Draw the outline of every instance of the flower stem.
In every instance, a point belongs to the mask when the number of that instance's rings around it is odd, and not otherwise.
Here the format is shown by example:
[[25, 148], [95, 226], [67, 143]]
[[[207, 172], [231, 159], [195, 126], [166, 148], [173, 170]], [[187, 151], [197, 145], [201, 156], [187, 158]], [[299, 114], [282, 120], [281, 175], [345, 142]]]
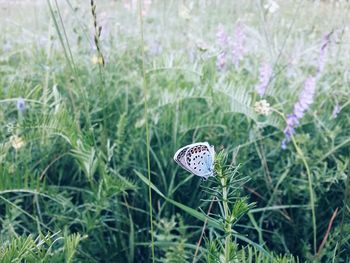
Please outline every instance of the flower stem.
[[225, 246], [224, 250], [225, 262], [229, 263], [230, 259], [230, 254], [231, 234], [232, 231], [231, 226], [230, 213], [228, 203], [228, 196], [227, 181], [227, 177], [223, 174], [221, 168], [219, 172], [221, 187], [222, 185], [222, 201], [224, 212], [224, 218], [225, 222], [224, 226], [225, 238]]
[[[294, 137], [292, 133], [291, 135], [291, 139], [297, 153], [302, 160], [303, 163], [305, 167], [308, 178], [308, 184], [310, 200], [310, 204], [312, 213], [313, 236], [313, 247], [315, 255], [317, 252], [316, 241], [317, 243], [317, 235], [316, 230], [317, 232], [316, 219], [315, 207], [314, 194], [312, 184], [312, 175], [308, 164], [304, 154], [300, 147], [298, 146]], [[286, 123], [287, 121], [285, 117], [284, 114], [275, 109], [271, 109], [278, 114], [283, 118]]]
[[142, 62], [142, 73], [143, 81], [144, 103], [144, 113], [146, 134], [147, 168], [149, 185], [148, 183], [149, 203], [149, 210], [150, 224], [151, 246], [152, 262], [155, 263], [155, 249], [154, 241], [153, 218], [152, 195], [151, 187], [150, 156], [150, 138], [148, 120], [148, 106], [147, 102], [148, 96], [147, 84], [145, 66], [145, 61], [144, 38], [144, 25], [142, 11], [142, 5], [141, 0], [139, 0], [139, 8], [140, 30], [141, 40]]
[[316, 221], [315, 207], [314, 194], [312, 184], [312, 175], [310, 169], [303, 152], [297, 144], [293, 135], [291, 136], [293, 144], [298, 154], [302, 160], [305, 167], [308, 178], [308, 183], [310, 199], [310, 203], [312, 214], [313, 235], [313, 244], [314, 252], [315, 254], [317, 253], [316, 240], [317, 242], [316, 230], [317, 232]]

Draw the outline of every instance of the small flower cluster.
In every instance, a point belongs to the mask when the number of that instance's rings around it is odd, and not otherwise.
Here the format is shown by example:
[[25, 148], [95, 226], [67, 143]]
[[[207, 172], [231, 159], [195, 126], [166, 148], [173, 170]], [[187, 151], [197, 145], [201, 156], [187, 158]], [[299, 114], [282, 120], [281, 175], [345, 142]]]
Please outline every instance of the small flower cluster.
[[271, 111], [270, 104], [265, 100], [262, 100], [255, 102], [254, 107], [255, 112], [257, 112], [258, 113], [266, 116], [269, 115], [270, 111]]
[[329, 44], [330, 40], [330, 33], [323, 39], [322, 43], [317, 66], [317, 74], [314, 76], [310, 76], [305, 80], [303, 89], [300, 94], [298, 100], [295, 104], [293, 109], [293, 113], [287, 115], [286, 123], [286, 127], [284, 130], [285, 137], [281, 145], [282, 149], [286, 149], [287, 144], [291, 139], [295, 131], [295, 127], [299, 125], [299, 120], [303, 117], [305, 113], [313, 102], [316, 90], [316, 82], [319, 77], [321, 72], [324, 68], [326, 56], [326, 49]]
[[230, 48], [232, 51], [232, 62], [237, 68], [241, 60], [242, 62], [244, 55], [244, 37], [245, 39], [243, 27], [241, 22], [237, 22], [234, 33], [234, 38], [230, 39], [225, 31], [224, 27], [220, 24], [216, 36], [218, 45], [220, 49], [217, 59], [216, 64], [219, 70], [225, 69], [227, 62], [227, 55]]
[[10, 138], [10, 143], [11, 145], [16, 151], [23, 147], [25, 145], [25, 141], [20, 137], [16, 135], [12, 135]]
[[[21, 137], [16, 134], [16, 127], [14, 123], [8, 123], [7, 126], [7, 132], [13, 135], [10, 136], [10, 137], [8, 142], [10, 146], [14, 148], [17, 151], [25, 145], [25, 141]], [[19, 97], [16, 102], [16, 107], [20, 115], [24, 114], [27, 108], [25, 99], [24, 99], [21, 97]]]
[[264, 9], [268, 12], [272, 14], [276, 12], [279, 8], [279, 6], [276, 1], [272, 0], [267, 0], [266, 4], [264, 5]]

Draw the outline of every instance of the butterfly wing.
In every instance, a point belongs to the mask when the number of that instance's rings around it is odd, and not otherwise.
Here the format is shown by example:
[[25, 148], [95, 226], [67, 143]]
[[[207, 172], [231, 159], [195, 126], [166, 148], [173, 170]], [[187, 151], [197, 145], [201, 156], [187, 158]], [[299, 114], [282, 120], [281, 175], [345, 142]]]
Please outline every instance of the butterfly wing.
[[179, 165], [184, 169], [190, 172], [192, 171], [188, 170], [186, 161], [185, 156], [187, 149], [190, 148], [191, 145], [187, 145], [187, 146], [180, 148], [175, 154], [173, 158], [175, 162]]
[[204, 178], [208, 178], [209, 176], [213, 176], [214, 168], [214, 162], [215, 154], [214, 147], [211, 146], [206, 142], [202, 143], [196, 143], [189, 146], [186, 151], [185, 156], [186, 165], [183, 166], [187, 167], [185, 169], [196, 175]]

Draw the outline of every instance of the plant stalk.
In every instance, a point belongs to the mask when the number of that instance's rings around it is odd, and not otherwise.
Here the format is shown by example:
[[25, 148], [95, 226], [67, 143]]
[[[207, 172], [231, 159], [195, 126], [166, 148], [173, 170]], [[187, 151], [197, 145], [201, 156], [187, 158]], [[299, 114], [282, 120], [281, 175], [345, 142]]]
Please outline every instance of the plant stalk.
[[225, 236], [225, 249], [224, 254], [226, 263], [229, 263], [230, 259], [230, 254], [231, 234], [232, 230], [231, 226], [230, 213], [228, 203], [228, 198], [227, 181], [227, 177], [222, 174], [222, 171], [220, 171], [221, 175], [221, 179], [220, 180], [222, 188], [222, 193], [223, 199], [222, 201], [223, 205], [225, 222], [224, 226]]
[[155, 254], [154, 239], [153, 222], [153, 218], [152, 195], [151, 185], [150, 158], [150, 138], [148, 120], [148, 102], [147, 104], [148, 95], [146, 75], [145, 68], [145, 60], [144, 37], [144, 27], [142, 9], [142, 4], [141, 0], [139, 0], [139, 8], [140, 30], [141, 40], [142, 62], [142, 75], [143, 79], [144, 103], [144, 113], [146, 133], [146, 140], [147, 162], [148, 182], [149, 202], [149, 210], [150, 224], [151, 246], [152, 262], [155, 263]]
[[[300, 147], [298, 146], [294, 137], [292, 133], [291, 138], [292, 142], [295, 148], [297, 153], [302, 160], [303, 163], [305, 167], [308, 178], [308, 184], [310, 200], [310, 204], [312, 213], [313, 236], [313, 245], [314, 253], [316, 256], [317, 250], [317, 227], [316, 220], [315, 205], [314, 194], [312, 184], [312, 175], [308, 164], [304, 154]], [[287, 123], [287, 121], [283, 113], [282, 113], [275, 109], [271, 109], [283, 118], [286, 123]]]

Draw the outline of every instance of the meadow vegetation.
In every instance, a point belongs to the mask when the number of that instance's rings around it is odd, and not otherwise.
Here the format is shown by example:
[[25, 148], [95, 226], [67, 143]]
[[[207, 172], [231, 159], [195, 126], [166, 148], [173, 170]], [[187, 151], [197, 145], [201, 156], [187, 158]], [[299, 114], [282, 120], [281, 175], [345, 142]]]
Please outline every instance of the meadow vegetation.
[[[349, 262], [350, 258], [350, 88], [349, 3], [345, 1], [328, 1], [254, 0], [244, 1], [186, 0], [101, 1], [57, 0], [35, 1], [0, 1], [0, 262]], [[216, 148], [215, 175], [206, 181], [185, 171], [173, 161], [174, 153], [183, 145], [207, 141]]]

